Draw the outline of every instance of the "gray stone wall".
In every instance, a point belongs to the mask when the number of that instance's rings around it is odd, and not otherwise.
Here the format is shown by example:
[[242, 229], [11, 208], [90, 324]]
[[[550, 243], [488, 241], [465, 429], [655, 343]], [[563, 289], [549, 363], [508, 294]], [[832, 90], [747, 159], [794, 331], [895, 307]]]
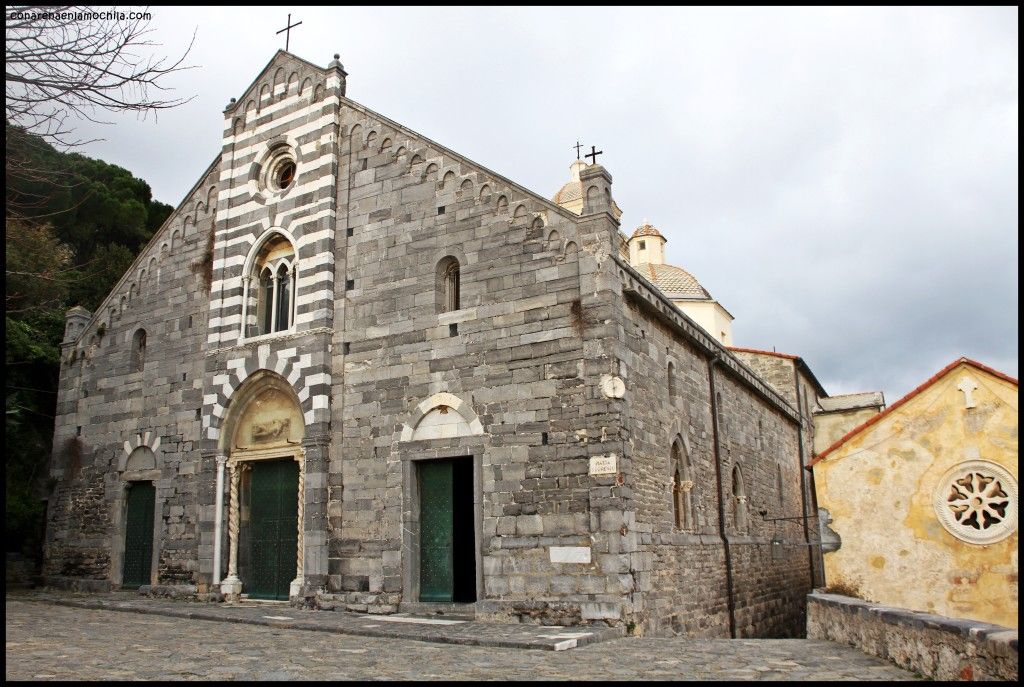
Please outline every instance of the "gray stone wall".
[[[580, 602], [587, 593], [606, 592], [607, 583], [598, 566], [551, 563], [549, 546], [589, 545], [590, 516], [583, 344], [573, 309], [580, 299], [577, 230], [573, 215], [360, 107], [346, 107], [341, 120], [347, 135], [340, 166], [349, 203], [340, 222], [338, 264], [345, 264], [350, 288], [336, 297], [334, 378], [329, 500], [331, 601], [357, 609], [393, 610], [401, 597], [403, 575], [409, 577], [409, 553], [402, 554], [403, 513], [409, 499], [409, 462], [431, 456], [480, 455], [482, 472], [481, 539], [482, 591], [491, 612], [556, 622], [581, 618]], [[483, 436], [403, 442], [400, 436], [419, 403], [437, 393], [451, 393], [469, 406], [482, 423]], [[436, 312], [437, 263], [448, 255], [460, 261], [460, 309], [454, 312]]]
[[[54, 486], [49, 502], [44, 575], [52, 582], [72, 578], [119, 582], [123, 531], [120, 527], [126, 481], [142, 477], [155, 483], [158, 506], [155, 579], [172, 584], [194, 579], [199, 515], [196, 498], [203, 359], [208, 297], [198, 266], [205, 257], [214, 211], [208, 204], [217, 175], [216, 163], [164, 224], [76, 339], [63, 344], [53, 452], [50, 471]], [[156, 446], [157, 467], [143, 476], [125, 472], [128, 453], [139, 446]], [[133, 337], [140, 328], [146, 331], [145, 363], [139, 371], [132, 360]]]
[[[800, 636], [804, 625], [803, 596], [811, 586], [802, 522], [764, 523], [760, 511], [768, 518], [800, 516], [802, 507], [797, 424], [732, 376], [723, 366], [715, 366], [715, 383], [721, 464], [721, 492], [716, 473], [708, 356], [632, 303], [628, 310], [629, 386], [631, 397], [628, 427], [636, 478], [633, 491], [643, 551], [653, 557], [652, 570], [635, 575], [646, 605], [635, 621], [653, 633], [680, 632], [692, 636], [730, 636], [725, 543], [719, 530], [719, 499], [725, 509], [725, 534], [729, 548], [736, 636]], [[692, 526], [677, 528], [673, 501], [671, 447], [677, 437], [682, 441], [693, 487], [691, 492]], [[745, 502], [733, 497], [732, 467], [740, 466]], [[674, 398], [670, 394], [667, 374], [670, 360], [675, 371]], [[773, 559], [771, 540], [778, 533], [784, 540]]]
[[[818, 407], [817, 401], [819, 393], [818, 387], [806, 373], [806, 368], [797, 364], [797, 360], [791, 355], [743, 350], [733, 350], [734, 354], [785, 399], [800, 415], [803, 465], [807, 465], [814, 457], [815, 431], [813, 414]], [[817, 518], [808, 518], [806, 529], [800, 523], [801, 536], [806, 535], [806, 540], [812, 544], [810, 554], [815, 586], [824, 586], [824, 567], [819, 544], [820, 537]], [[817, 514], [817, 502], [813, 482], [813, 472], [804, 469], [802, 482], [803, 498], [801, 505], [806, 510], [795, 510], [785, 515]]]
[[952, 618], [898, 608], [879, 606], [854, 598], [831, 594], [813, 593], [808, 598], [807, 638], [824, 639], [854, 646], [869, 654], [889, 660], [898, 666], [935, 680], [995, 680], [1018, 681], [1019, 655], [1017, 630], [971, 620]]

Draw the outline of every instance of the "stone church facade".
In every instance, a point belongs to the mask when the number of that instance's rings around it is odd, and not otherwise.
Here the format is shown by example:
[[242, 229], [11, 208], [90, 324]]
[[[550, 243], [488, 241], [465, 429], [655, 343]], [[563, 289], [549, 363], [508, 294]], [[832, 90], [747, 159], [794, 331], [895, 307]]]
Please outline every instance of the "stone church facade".
[[347, 73], [336, 59], [325, 69], [280, 51], [243, 95], [225, 109], [222, 151], [95, 313], [75, 308], [68, 312], [51, 475], [45, 571], [49, 583], [84, 588], [137, 587], [211, 597], [277, 598], [319, 607], [378, 612], [441, 610], [498, 619], [559, 624], [602, 622], [645, 633], [699, 636], [797, 636], [803, 630], [804, 596], [820, 579], [811, 479], [802, 468], [810, 458], [813, 408], [824, 391], [799, 361], [730, 349], [685, 313], [686, 292], [671, 298], [656, 285], [658, 270], [631, 265], [609, 174], [601, 165], [574, 165], [575, 205], [548, 200], [345, 97]]

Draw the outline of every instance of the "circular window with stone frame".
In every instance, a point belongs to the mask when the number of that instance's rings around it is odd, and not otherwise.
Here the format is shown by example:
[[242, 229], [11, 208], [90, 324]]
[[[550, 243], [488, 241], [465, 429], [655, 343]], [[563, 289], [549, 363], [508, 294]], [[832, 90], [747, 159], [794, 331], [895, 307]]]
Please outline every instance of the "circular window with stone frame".
[[281, 144], [270, 149], [259, 166], [259, 191], [265, 194], [272, 194], [279, 195], [284, 194], [292, 188], [295, 183], [298, 169], [296, 156], [292, 147], [286, 144]]
[[1018, 496], [1016, 479], [1003, 467], [993, 462], [982, 460], [973, 460], [958, 464], [946, 472], [940, 480], [933, 496], [933, 506], [940, 522], [952, 535], [965, 542], [982, 545], [994, 543], [1008, 537], [1016, 530], [1018, 513]]

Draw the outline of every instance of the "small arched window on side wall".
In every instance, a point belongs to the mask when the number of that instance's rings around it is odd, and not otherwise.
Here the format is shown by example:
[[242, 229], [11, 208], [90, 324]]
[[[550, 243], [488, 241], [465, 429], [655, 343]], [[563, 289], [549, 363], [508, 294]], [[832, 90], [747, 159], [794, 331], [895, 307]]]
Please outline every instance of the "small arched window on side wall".
[[745, 531], [747, 526], [747, 498], [742, 473], [738, 464], [733, 467], [732, 476], [732, 488], [735, 526], [738, 531]]
[[669, 360], [667, 367], [667, 381], [668, 393], [670, 402], [675, 400], [676, 396], [675, 366], [673, 362]]
[[436, 304], [438, 313], [452, 312], [460, 309], [460, 265], [456, 257], [448, 256], [439, 261], [436, 271]]
[[784, 485], [782, 467], [780, 464], [777, 464], [777, 473], [776, 477], [779, 506], [782, 507], [784, 504]]
[[692, 497], [693, 483], [687, 454], [681, 442], [677, 439], [672, 446], [673, 492], [673, 502], [675, 527], [680, 530], [688, 531], [694, 529], [694, 519]]
[[147, 341], [147, 335], [145, 330], [141, 328], [134, 333], [133, 338], [131, 352], [131, 369], [135, 372], [140, 372], [144, 369]]

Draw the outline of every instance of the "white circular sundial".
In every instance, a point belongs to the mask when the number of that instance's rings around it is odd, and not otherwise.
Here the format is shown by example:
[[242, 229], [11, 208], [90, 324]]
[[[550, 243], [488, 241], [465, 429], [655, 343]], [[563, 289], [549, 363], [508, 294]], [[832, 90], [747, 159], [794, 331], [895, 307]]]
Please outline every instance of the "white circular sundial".
[[625, 386], [624, 382], [619, 376], [607, 375], [602, 375], [600, 383], [601, 389], [605, 397], [610, 398], [623, 398], [625, 394]]

